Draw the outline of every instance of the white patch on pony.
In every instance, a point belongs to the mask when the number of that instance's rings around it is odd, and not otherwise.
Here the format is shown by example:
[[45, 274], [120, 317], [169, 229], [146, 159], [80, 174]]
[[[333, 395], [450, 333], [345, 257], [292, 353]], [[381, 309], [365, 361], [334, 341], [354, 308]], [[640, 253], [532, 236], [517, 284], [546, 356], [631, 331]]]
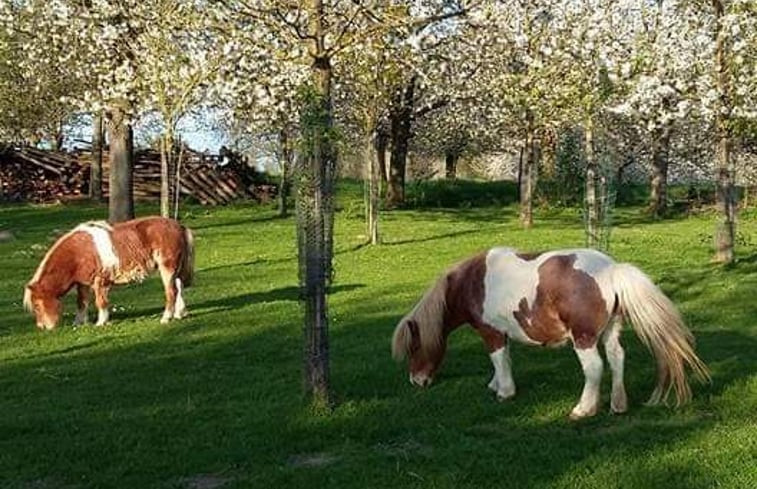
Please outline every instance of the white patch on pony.
[[525, 297], [529, 305], [533, 304], [536, 296], [536, 289], [538, 282], [538, 267], [534, 261], [528, 261], [518, 257], [514, 250], [507, 248], [492, 248], [486, 256], [485, 294], [483, 306], [483, 319], [501, 332], [518, 341], [529, 344], [539, 344], [527, 336], [516, 319], [513, 313], [518, 310], [520, 301]]
[[86, 232], [91, 236], [103, 269], [111, 271], [115, 271], [119, 268], [120, 262], [114, 250], [111, 235], [112, 228], [107, 223], [101, 222], [92, 222], [88, 223], [80, 224], [75, 230]]

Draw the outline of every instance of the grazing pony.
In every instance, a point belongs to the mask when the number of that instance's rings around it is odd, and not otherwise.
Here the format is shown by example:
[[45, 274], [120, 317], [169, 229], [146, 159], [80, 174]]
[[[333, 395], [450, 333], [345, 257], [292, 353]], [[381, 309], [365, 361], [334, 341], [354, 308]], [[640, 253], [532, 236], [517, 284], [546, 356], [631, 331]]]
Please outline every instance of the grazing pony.
[[46, 254], [24, 292], [24, 307], [35, 315], [38, 328], [49, 330], [55, 328], [60, 319], [62, 308], [61, 298], [76, 285], [78, 294], [78, 309], [74, 324], [86, 324], [90, 287], [94, 293], [98, 314], [97, 326], [108, 322], [108, 293], [111, 285], [142, 281], [157, 267], [160, 273], [165, 290], [166, 304], [161, 323], [166, 323], [173, 318], [180, 318], [186, 315], [186, 308], [182, 295], [183, 288], [192, 285], [194, 248], [192, 232], [174, 220], [160, 217], [147, 217], [110, 225], [103, 221], [83, 223], [59, 238]]
[[449, 333], [464, 323], [470, 324], [483, 339], [494, 367], [494, 375], [488, 386], [501, 401], [515, 395], [508, 344], [509, 339], [533, 345], [560, 346], [570, 340], [581, 364], [585, 377], [584, 391], [569, 417], [576, 419], [594, 415], [599, 408], [601, 380], [603, 365], [597, 346], [601, 338], [612, 373], [611, 409], [615, 414], [627, 411], [627, 399], [623, 381], [624, 353], [619, 337], [624, 318], [630, 321], [638, 337], [653, 353], [657, 362], [658, 382], [648, 404], [665, 403], [671, 391], [675, 394], [677, 406], [690, 400], [691, 391], [684, 372], [687, 365], [702, 382], [709, 379], [708, 369], [694, 352], [692, 335], [682, 321], [674, 305], [644, 273], [630, 264], [618, 264], [602, 253], [590, 249], [562, 250], [529, 255], [505, 248], [493, 248], [453, 267], [436, 282], [410, 312], [397, 324], [392, 341], [393, 356], [399, 360], [409, 356], [410, 382], [423, 387], [430, 384], [443, 359]]

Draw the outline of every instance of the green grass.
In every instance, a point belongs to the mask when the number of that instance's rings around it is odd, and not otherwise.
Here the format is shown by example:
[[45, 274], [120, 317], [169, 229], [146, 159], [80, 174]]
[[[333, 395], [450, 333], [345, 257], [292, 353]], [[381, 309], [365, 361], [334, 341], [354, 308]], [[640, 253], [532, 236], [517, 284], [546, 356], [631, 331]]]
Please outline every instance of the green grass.
[[[112, 291], [112, 325], [72, 329], [73, 303], [68, 298], [64, 325], [52, 333], [38, 332], [20, 306], [22, 290], [54, 236], [83, 220], [105, 216], [105, 208], [86, 205], [41, 207], [17, 205], [0, 207], [0, 229], [11, 230], [16, 237], [0, 246], [0, 488], [133, 488], [248, 487], [612, 488], [757, 488], [757, 226], [754, 214], [741, 216], [739, 262], [728, 269], [709, 264], [712, 216], [706, 214], [672, 220], [648, 221], [637, 207], [618, 209], [611, 252], [617, 259], [633, 262], [649, 273], [678, 304], [696, 336], [698, 351], [714, 372], [712, 385], [694, 385], [694, 403], [678, 410], [642, 406], [654, 385], [654, 362], [629, 330], [624, 332], [627, 355], [626, 381], [631, 403], [626, 416], [609, 415], [609, 368], [603, 386], [603, 410], [596, 418], [576, 423], [566, 417], [579, 395], [583, 378], [571, 348], [545, 350], [519, 345], [513, 347], [514, 376], [520, 392], [512, 402], [497, 403], [487, 389], [492, 367], [478, 337], [466, 327], [455, 333], [439, 381], [425, 391], [410, 386], [405, 369], [391, 360], [388, 343], [395, 324], [443, 268], [476, 251], [500, 244], [535, 250], [584, 245], [580, 213], [576, 210], [537, 210], [534, 230], [520, 230], [514, 205], [395, 211], [382, 216], [383, 246], [361, 246], [364, 240], [358, 189], [349, 185], [342, 194], [336, 228], [335, 287], [330, 299], [332, 385], [338, 403], [331, 414], [313, 413], [301, 393], [301, 311], [297, 301], [294, 221], [277, 219], [268, 207], [187, 208], [183, 220], [195, 230], [197, 245], [196, 285], [186, 293], [191, 317], [165, 327], [158, 324], [163, 298], [157, 278]], [[157, 209], [140, 207], [141, 216]]]

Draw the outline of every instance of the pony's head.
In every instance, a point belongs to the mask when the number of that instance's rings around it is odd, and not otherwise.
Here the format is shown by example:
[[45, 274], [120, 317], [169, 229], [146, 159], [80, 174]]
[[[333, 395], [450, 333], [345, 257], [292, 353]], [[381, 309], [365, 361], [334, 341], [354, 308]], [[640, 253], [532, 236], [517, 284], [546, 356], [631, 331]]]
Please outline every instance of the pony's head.
[[36, 284], [28, 284], [25, 288], [23, 302], [25, 309], [35, 315], [37, 328], [50, 330], [56, 327], [60, 319], [62, 311], [62, 304], [59, 298], [52, 294], [47, 294]]
[[446, 336], [444, 322], [446, 279], [443, 278], [433, 287], [428, 291], [414, 309], [399, 322], [395, 329], [392, 342], [392, 353], [395, 359], [400, 361], [408, 357], [409, 365], [409, 378], [411, 383], [423, 387], [430, 385], [442, 362], [446, 349]]

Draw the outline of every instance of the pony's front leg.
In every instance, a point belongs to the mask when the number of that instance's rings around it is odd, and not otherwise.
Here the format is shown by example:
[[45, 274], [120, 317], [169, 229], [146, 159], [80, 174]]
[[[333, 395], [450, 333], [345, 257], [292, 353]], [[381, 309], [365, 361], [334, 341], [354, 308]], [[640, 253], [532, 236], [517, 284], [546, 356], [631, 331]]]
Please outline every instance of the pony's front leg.
[[77, 284], [77, 312], [74, 321], [75, 326], [86, 324], [88, 321], [87, 313], [90, 297], [90, 288], [84, 284]]
[[96, 278], [93, 287], [95, 295], [95, 303], [98, 309], [98, 319], [95, 326], [101, 326], [106, 324], [109, 320], [108, 301], [108, 295], [110, 286], [103, 280]]
[[603, 364], [596, 343], [588, 348], [573, 347], [580, 361], [585, 377], [585, 383], [579, 403], [573, 409], [570, 415], [570, 419], [578, 419], [595, 415], [598, 410], [600, 397], [600, 385], [603, 368]]
[[507, 338], [504, 334], [492, 327], [484, 323], [480, 323], [473, 326], [482, 338], [489, 352], [490, 358], [494, 367], [494, 374], [487, 387], [496, 393], [498, 400], [505, 400], [515, 395], [515, 385], [512, 376], [511, 367], [511, 363]]

